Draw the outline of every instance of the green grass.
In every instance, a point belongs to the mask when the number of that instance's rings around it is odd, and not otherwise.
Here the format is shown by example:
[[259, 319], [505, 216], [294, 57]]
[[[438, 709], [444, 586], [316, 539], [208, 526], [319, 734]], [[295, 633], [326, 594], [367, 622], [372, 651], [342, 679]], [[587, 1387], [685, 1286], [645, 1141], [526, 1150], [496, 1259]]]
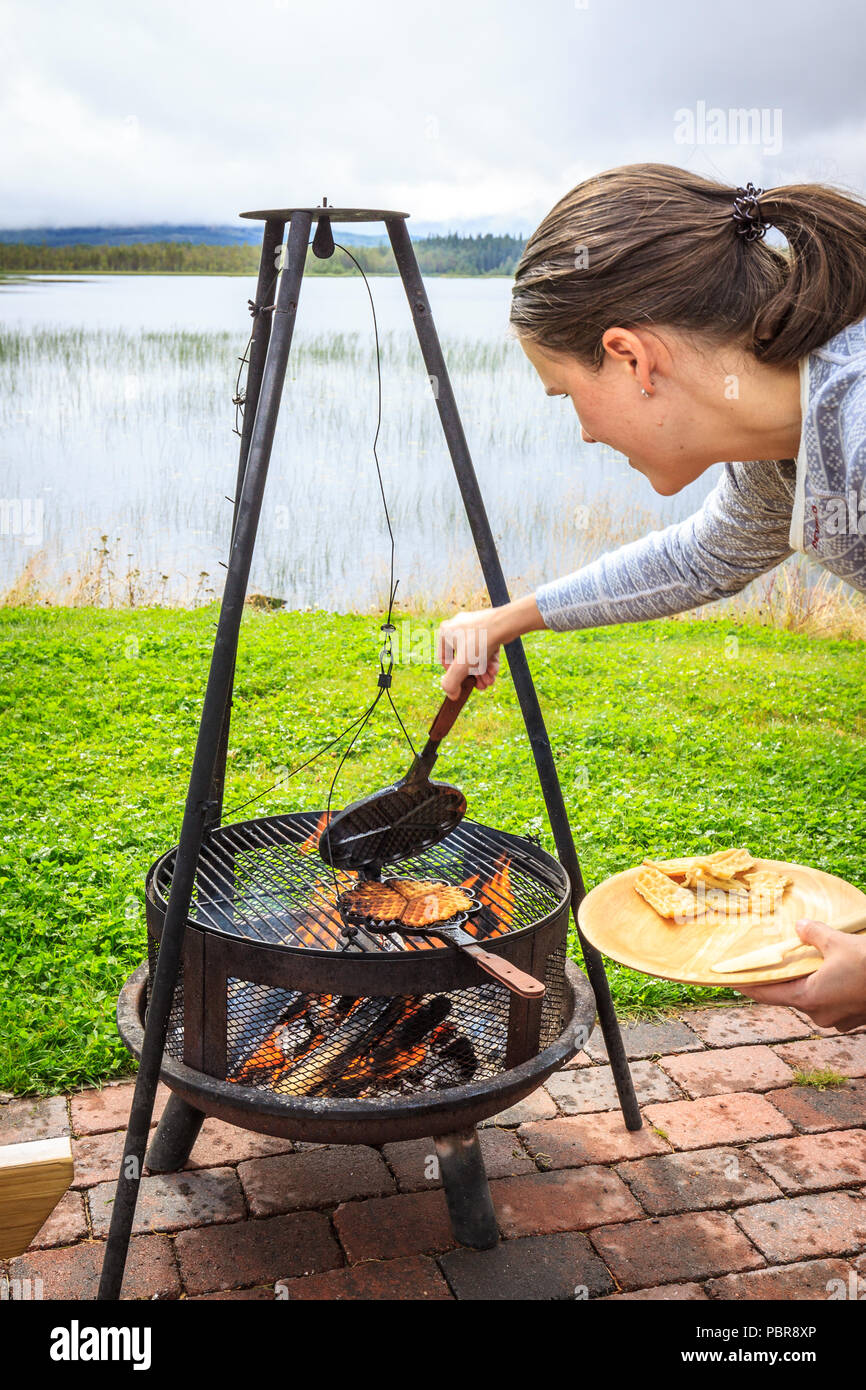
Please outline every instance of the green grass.
[[[48, 1092], [129, 1073], [133, 1067], [116, 1034], [113, 1013], [118, 988], [144, 954], [143, 876], [152, 859], [176, 842], [213, 636], [214, 609], [176, 610], [0, 609], [0, 687], [4, 814], [0, 858], [0, 1091]], [[528, 644], [588, 885], [651, 854], [658, 857], [745, 842], [769, 856], [813, 863], [866, 887], [862, 850], [866, 771], [864, 751], [864, 646], [711, 622], [644, 624], [581, 634], [536, 634]], [[376, 685], [378, 618], [249, 610], [244, 619], [233, 722], [227, 809], [239, 804], [309, 756], [361, 711]], [[534, 832], [553, 847], [513, 688], [506, 676], [489, 692], [470, 701], [442, 752], [441, 771], [468, 790], [471, 815], [515, 832]], [[359, 741], [341, 779], [338, 803], [397, 775], [407, 766], [406, 747], [383, 711]], [[686, 988], [610, 965], [610, 979], [621, 1012], [644, 1015], [675, 1004], [715, 1001], [723, 992]], [[412, 735], [423, 735], [438, 700], [435, 668], [420, 663], [395, 668], [394, 696]], [[331, 753], [245, 814], [321, 807], [337, 761]], [[416, 637], [430, 620], [412, 620]]]
[[796, 1070], [793, 1083], [798, 1086], [815, 1088], [820, 1091], [830, 1088], [846, 1087], [849, 1077], [830, 1068], [808, 1071]]

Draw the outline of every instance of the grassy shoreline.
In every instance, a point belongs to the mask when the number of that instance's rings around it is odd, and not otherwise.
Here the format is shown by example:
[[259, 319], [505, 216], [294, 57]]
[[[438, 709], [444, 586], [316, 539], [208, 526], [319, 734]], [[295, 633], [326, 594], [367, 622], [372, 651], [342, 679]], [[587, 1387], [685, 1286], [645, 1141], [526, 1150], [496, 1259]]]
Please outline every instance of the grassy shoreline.
[[[131, 1073], [134, 1066], [115, 1034], [116, 991], [144, 956], [143, 875], [154, 858], [176, 841], [211, 648], [215, 608], [194, 609], [7, 608], [0, 611], [0, 738], [5, 771], [0, 904], [0, 1091], [50, 1093]], [[646, 624], [569, 634], [534, 633], [527, 643], [588, 885], [640, 859], [743, 842], [764, 854], [818, 865], [866, 887], [860, 849], [866, 788], [865, 646], [859, 641], [811, 638], [727, 619]], [[379, 617], [247, 609], [242, 630], [226, 807], [237, 806], [309, 756], [355, 716], [376, 684]], [[450, 740], [442, 770], [469, 792], [471, 817], [552, 843], [514, 691], [507, 675], [465, 711]], [[425, 729], [437, 700], [438, 673], [426, 658], [433, 617], [410, 614], [418, 658], [395, 666], [394, 697], [412, 735]], [[364, 735], [341, 777], [339, 799], [347, 800], [403, 771], [406, 745], [383, 716]], [[626, 1015], [732, 997], [730, 993], [677, 986], [610, 965], [616, 1006]], [[329, 754], [244, 813], [250, 815], [323, 806], [336, 762]]]

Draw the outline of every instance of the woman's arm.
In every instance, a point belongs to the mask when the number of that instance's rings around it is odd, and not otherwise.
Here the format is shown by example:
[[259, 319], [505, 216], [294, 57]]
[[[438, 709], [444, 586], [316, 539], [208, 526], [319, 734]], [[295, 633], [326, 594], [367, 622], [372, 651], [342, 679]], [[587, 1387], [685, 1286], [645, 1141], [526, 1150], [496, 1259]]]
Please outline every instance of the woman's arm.
[[615, 550], [566, 577], [542, 586], [535, 595], [546, 627], [564, 630], [669, 616], [737, 592], [792, 553], [789, 538], [795, 478], [793, 461], [726, 463], [723, 474], [699, 511], [689, 518]]
[[542, 587], [534, 594], [497, 608], [457, 614], [439, 627], [437, 657], [447, 671], [441, 682], [443, 690], [454, 698], [469, 671], [476, 673], [481, 689], [493, 683], [499, 668], [499, 647], [530, 631], [545, 628], [567, 630], [668, 616], [740, 591], [752, 579], [774, 567], [791, 553], [789, 536], [795, 477], [793, 461], [727, 464], [717, 485], [696, 515], [603, 556], [570, 575]]

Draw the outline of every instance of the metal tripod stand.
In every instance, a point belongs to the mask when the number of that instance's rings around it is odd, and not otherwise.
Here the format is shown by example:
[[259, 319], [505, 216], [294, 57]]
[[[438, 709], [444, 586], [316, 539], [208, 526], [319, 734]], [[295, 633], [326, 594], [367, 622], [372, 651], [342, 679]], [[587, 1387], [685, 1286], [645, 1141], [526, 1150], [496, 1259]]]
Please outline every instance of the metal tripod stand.
[[[99, 1290], [99, 1299], [119, 1299], [194, 880], [204, 834], [221, 819], [234, 669], [240, 626], [312, 224], [317, 223], [314, 251], [324, 257], [334, 252], [331, 222], [385, 222], [409, 305], [488, 591], [494, 607], [509, 602], [508, 590], [455, 401], [435, 326], [403, 212], [363, 210], [322, 208], [294, 208], [242, 214], [264, 224], [240, 452], [230, 556], [150, 1002]], [[585, 889], [553, 755], [527, 659], [520, 639], [504, 648], [533, 754], [558, 855], [570, 879], [575, 920]], [[637, 1131], [642, 1122], [600, 952], [578, 933], [626, 1126]], [[171, 1117], [183, 1149], [201, 1117], [178, 1101]], [[278, 277], [277, 265], [287, 223], [289, 227], [282, 274]]]

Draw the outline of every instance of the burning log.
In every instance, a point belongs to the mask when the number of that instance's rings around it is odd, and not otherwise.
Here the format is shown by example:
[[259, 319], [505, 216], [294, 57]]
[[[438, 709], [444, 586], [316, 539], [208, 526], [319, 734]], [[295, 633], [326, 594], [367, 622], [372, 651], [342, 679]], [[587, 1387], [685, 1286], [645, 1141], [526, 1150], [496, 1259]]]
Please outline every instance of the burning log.
[[[282, 1075], [328, 1040], [338, 1026], [352, 1014], [363, 1001], [352, 996], [299, 996], [297, 1001], [282, 1012], [277, 1022], [239, 1067], [232, 1071], [227, 1079], [242, 1084], [274, 1087]], [[249, 990], [257, 987], [248, 985]]]
[[279, 1090], [285, 1094], [308, 1095], [324, 1079], [335, 1072], [339, 1073], [359, 1052], [367, 1049], [399, 1020], [404, 1008], [404, 1001], [396, 999], [383, 1004], [381, 999], [372, 998], [356, 1001], [356, 1007], [338, 1027], [307, 1053], [301, 1062], [292, 1062], [284, 1077], [280, 1079]]
[[332, 1081], [325, 1079], [314, 1087], [313, 1093], [338, 1097], [357, 1097], [373, 1082], [389, 1081], [414, 1072], [423, 1064], [428, 1052], [427, 1046], [422, 1045], [423, 1039], [442, 1022], [450, 1010], [451, 1002], [447, 996], [438, 996], [425, 1002], [415, 1000], [403, 1001], [403, 1016], [384, 1034], [380, 1034], [375, 1047], [365, 1052], [359, 1052]]

